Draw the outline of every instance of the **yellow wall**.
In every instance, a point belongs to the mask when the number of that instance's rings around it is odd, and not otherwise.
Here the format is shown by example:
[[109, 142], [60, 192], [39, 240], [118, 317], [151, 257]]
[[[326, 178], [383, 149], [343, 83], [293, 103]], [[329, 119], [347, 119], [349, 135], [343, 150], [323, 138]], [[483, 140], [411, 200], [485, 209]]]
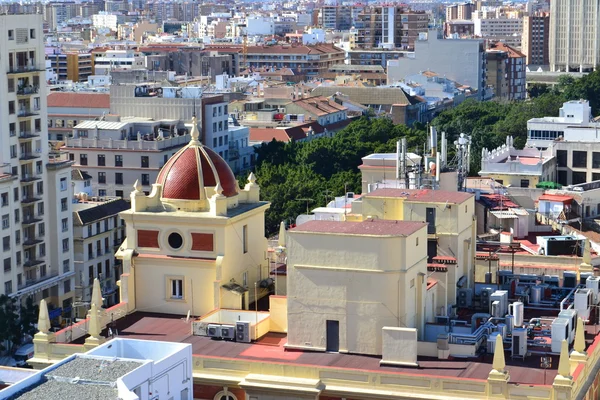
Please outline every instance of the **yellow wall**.
[[[425, 307], [423, 301], [418, 301], [419, 291], [424, 296], [426, 282], [418, 277], [419, 273], [426, 274], [426, 227], [407, 237], [373, 237], [362, 235], [345, 235], [306, 233], [290, 231], [287, 236], [288, 258], [288, 346], [324, 350], [326, 346], [326, 320], [338, 320], [340, 328], [340, 350], [365, 354], [381, 354], [381, 329], [385, 326], [397, 326], [416, 327], [423, 321], [417, 317], [417, 307]], [[418, 236], [420, 247], [414, 247]]]
[[[247, 292], [245, 306], [254, 301], [254, 283], [267, 277], [267, 263], [265, 259], [267, 244], [264, 234], [264, 212], [266, 205], [230, 218], [212, 216], [207, 213], [178, 212], [159, 213], [127, 211], [121, 214], [127, 225], [127, 247], [136, 250], [140, 255], [133, 258], [135, 288], [130, 291], [135, 292], [136, 310], [169, 313], [185, 315], [189, 310], [194, 315], [202, 315], [218, 307], [242, 308], [242, 296], [221, 290], [221, 285], [234, 281], [242, 286], [245, 272]], [[208, 233], [214, 234], [214, 251], [191, 251], [191, 232]], [[159, 230], [159, 248], [137, 248], [137, 230]], [[185, 277], [184, 299], [179, 300], [171, 300], [168, 286], [168, 279]], [[184, 243], [180, 250], [173, 250], [168, 245], [168, 235], [173, 232], [179, 232], [184, 239]], [[247, 253], [243, 252], [243, 225], [247, 225]]]
[[501, 181], [502, 185], [506, 186], [510, 185], [513, 187], [521, 187], [521, 180], [525, 179], [529, 180], [529, 188], [535, 188], [539, 181], [539, 177], [531, 175], [516, 175], [494, 174], [488, 174], [489, 177], [497, 181]]

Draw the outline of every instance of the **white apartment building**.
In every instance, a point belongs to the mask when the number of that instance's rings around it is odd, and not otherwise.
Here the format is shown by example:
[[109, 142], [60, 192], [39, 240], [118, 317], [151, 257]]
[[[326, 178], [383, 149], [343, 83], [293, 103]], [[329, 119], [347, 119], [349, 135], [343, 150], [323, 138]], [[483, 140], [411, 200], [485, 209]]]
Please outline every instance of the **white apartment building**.
[[549, 60], [551, 71], [593, 71], [600, 62], [600, 0], [552, 0], [550, 6]]
[[556, 181], [563, 185], [576, 185], [588, 182], [600, 180], [600, 150], [598, 142], [600, 123], [592, 121], [591, 108], [587, 99], [565, 102], [559, 112], [559, 117], [551, 117], [535, 118], [528, 121], [528, 138], [527, 145], [539, 148], [549, 148], [556, 159]]
[[73, 206], [73, 225], [75, 268], [75, 315], [80, 318], [84, 318], [89, 309], [94, 279], [99, 279], [104, 300], [103, 307], [108, 308], [118, 302], [118, 289], [116, 283], [120, 278], [122, 271], [120, 261], [115, 259], [114, 255], [117, 247], [124, 241], [124, 221], [118, 217], [118, 213], [130, 209], [130, 202], [115, 198], [104, 201], [93, 201], [97, 199], [84, 197], [78, 200]]
[[272, 17], [252, 16], [246, 17], [246, 31], [247, 35], [251, 36], [258, 35], [273, 35], [275, 32], [275, 23]]
[[117, 15], [109, 12], [102, 12], [102, 11], [97, 14], [94, 14], [92, 17], [93, 26], [96, 28], [104, 28], [109, 29], [113, 31], [117, 31], [118, 21]]
[[521, 47], [523, 27], [523, 18], [517, 18], [500, 17], [496, 18], [473, 18], [475, 36], [485, 39], [496, 40], [501, 41], [513, 47]]
[[126, 50], [108, 50], [101, 56], [94, 57], [94, 73], [97, 75], [107, 75], [112, 69], [121, 69], [144, 68], [144, 59], [133, 50], [128, 49]]
[[591, 112], [591, 108], [587, 100], [575, 100], [564, 103], [560, 110], [558, 117], [546, 117], [530, 119], [527, 124], [528, 136], [527, 145], [533, 147], [542, 148], [546, 148], [552, 145], [555, 140], [562, 137], [564, 141], [584, 141], [598, 138], [597, 134], [600, 124], [592, 121], [593, 117]]
[[82, 121], [74, 127], [72, 137], [67, 138], [63, 149], [69, 153], [69, 159], [75, 163], [75, 167], [83, 170], [92, 177], [92, 194], [100, 198], [108, 196], [124, 197], [129, 195], [136, 180], [140, 182], [144, 191], [149, 193], [160, 169], [177, 150], [189, 142], [189, 135], [183, 130], [179, 131], [176, 127], [179, 121], [156, 121], [145, 118], [130, 118], [108, 117], [101, 121]]
[[[48, 394], [48, 398], [55, 398], [59, 392], [63, 399], [141, 399], [168, 399], [189, 400], [193, 398], [192, 356], [192, 345], [185, 343], [180, 343], [116, 338], [90, 350], [83, 354], [74, 354], [0, 391], [0, 398], [43, 398], [42, 394]], [[28, 393], [34, 389], [37, 393]]]
[[0, 208], [3, 273], [0, 292], [22, 300], [32, 295], [36, 304], [43, 298], [51, 305], [50, 316], [55, 323], [62, 314], [61, 308], [71, 306], [74, 273], [70, 265], [72, 258], [71, 234], [63, 230], [62, 220], [66, 217], [69, 228], [70, 186], [68, 161], [49, 162], [48, 157], [46, 88], [42, 15], [0, 15], [0, 92], [4, 103], [0, 110]]

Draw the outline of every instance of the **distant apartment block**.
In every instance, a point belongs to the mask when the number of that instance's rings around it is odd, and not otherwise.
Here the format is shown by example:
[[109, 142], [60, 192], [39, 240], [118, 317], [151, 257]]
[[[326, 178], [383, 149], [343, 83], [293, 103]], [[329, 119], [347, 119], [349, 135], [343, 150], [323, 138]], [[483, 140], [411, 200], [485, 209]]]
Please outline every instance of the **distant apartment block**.
[[526, 65], [549, 65], [549, 48], [550, 22], [550, 17], [548, 13], [541, 13], [539, 14], [525, 16], [523, 20], [523, 31], [521, 43], [521, 52], [526, 56]]
[[364, 49], [375, 48], [386, 48], [391, 49], [395, 48], [410, 49], [414, 48], [414, 42], [418, 38], [420, 33], [426, 32], [428, 28], [429, 18], [427, 14], [423, 12], [415, 12], [408, 10], [403, 6], [367, 6], [358, 14], [355, 25], [358, 32], [356, 40], [356, 47]]
[[57, 74], [58, 81], [64, 81], [69, 80], [75, 82], [83, 82], [87, 81], [88, 77], [93, 74], [92, 61], [92, 57], [90, 53], [73, 51], [64, 53], [57, 50], [53, 53], [46, 56], [51, 63], [51, 66]]
[[114, 256], [115, 250], [123, 243], [125, 232], [124, 221], [118, 217], [118, 213], [130, 209], [130, 202], [121, 199], [101, 198], [81, 196], [73, 206], [73, 229], [75, 269], [75, 317], [85, 318], [91, 299], [93, 284], [95, 279], [99, 280], [104, 301], [103, 306], [107, 308], [119, 302], [117, 282], [122, 272], [121, 264]]
[[72, 134], [73, 129], [80, 121], [100, 118], [104, 115], [109, 113], [110, 107], [109, 95], [104, 93], [74, 92], [52, 92], [47, 96], [48, 108], [48, 139], [52, 142], [60, 142], [65, 141], [68, 136]]
[[189, 135], [183, 131], [175, 135], [176, 125], [180, 121], [171, 122], [164, 120], [157, 121], [133, 117], [127, 118], [111, 117], [101, 121], [88, 120], [79, 122], [73, 129], [73, 137], [67, 137], [62, 150], [69, 153], [69, 159], [74, 162], [74, 166], [86, 171], [93, 178], [92, 189], [93, 194], [99, 197], [113, 196], [120, 197], [128, 196], [136, 179], [142, 186], [143, 190], [149, 193], [161, 167], [177, 150], [189, 141]]
[[467, 2], [468, 3], [454, 4], [446, 6], [446, 22], [457, 20], [461, 20], [463, 21], [472, 19], [472, 14], [477, 8], [475, 4]]
[[349, 30], [353, 25], [353, 6], [342, 6], [324, 5], [319, 9], [318, 16], [318, 25], [324, 29], [343, 30]]
[[[496, 97], [508, 100], [521, 100], [526, 98], [526, 68], [525, 55], [512, 47], [500, 42], [498, 43], [492, 43], [487, 51], [487, 59], [488, 83], [498, 89], [495, 92]], [[494, 76], [498, 78], [498, 81], [492, 82]], [[501, 80], [503, 86], [497, 86]]]
[[473, 18], [475, 36], [490, 40], [501, 41], [511, 46], [517, 47], [521, 47], [521, 41], [523, 29], [523, 18], [511, 18], [503, 16], [492, 18]]
[[[407, 76], [416, 74], [435, 68], [436, 73], [454, 81], [461, 83], [477, 90], [480, 99], [489, 98], [492, 93], [488, 93], [485, 75], [486, 67], [485, 49], [483, 40], [473, 39], [441, 39], [436, 31], [432, 29], [424, 39], [415, 41], [415, 51], [408, 57], [388, 62], [387, 71], [389, 84], [401, 81]], [[458, 53], [462, 57], [455, 57]]]
[[600, 63], [600, 42], [598, 38], [600, 27], [600, 15], [599, 11], [600, 4], [599, 0], [552, 0], [550, 6], [549, 60], [551, 71], [577, 71], [584, 72], [594, 70]]

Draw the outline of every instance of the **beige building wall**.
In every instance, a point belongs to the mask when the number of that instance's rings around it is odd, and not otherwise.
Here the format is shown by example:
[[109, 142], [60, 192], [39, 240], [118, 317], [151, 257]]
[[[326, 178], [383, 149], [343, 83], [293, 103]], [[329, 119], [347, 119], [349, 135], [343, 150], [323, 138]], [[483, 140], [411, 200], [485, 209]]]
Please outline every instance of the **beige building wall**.
[[326, 328], [327, 320], [339, 321], [339, 339], [340, 351], [368, 354], [381, 354], [381, 329], [386, 326], [416, 327], [422, 331], [425, 307], [424, 302], [426, 263], [426, 228], [424, 227], [408, 237], [329, 234], [290, 231], [288, 237], [288, 346], [326, 351]]
[[443, 255], [455, 257], [457, 262], [455, 267], [448, 267], [448, 279], [450, 283], [447, 293], [447, 301], [452, 305], [456, 300], [456, 284], [462, 276], [466, 276], [469, 282], [473, 281], [475, 229], [475, 207], [474, 196], [460, 204], [441, 202], [420, 202], [412, 200], [408, 200], [403, 197], [387, 197], [371, 196], [367, 194], [363, 196], [361, 200], [352, 203], [352, 213], [362, 215], [358, 218], [367, 218], [371, 217], [389, 220], [416, 221], [426, 221], [427, 208], [435, 208], [436, 221], [435, 228], [435, 234], [430, 234], [428, 239], [437, 241], [438, 255]]
[[[229, 218], [212, 216], [208, 213], [186, 212], [180, 211], [163, 214], [162, 213], [125, 211], [120, 215], [126, 222], [127, 247], [137, 249], [140, 254], [132, 259], [135, 276], [136, 310], [143, 311], [185, 315], [189, 311], [194, 315], [203, 315], [217, 308], [246, 308], [255, 298], [254, 283], [267, 277], [267, 260], [265, 260], [266, 238], [260, 232], [264, 232], [264, 212], [268, 206], [262, 205], [248, 212]], [[191, 233], [210, 233], [214, 235], [214, 248], [212, 252], [191, 250]], [[159, 231], [158, 240], [159, 248], [140, 247], [137, 242], [137, 234], [139, 230]], [[171, 299], [169, 283], [173, 279], [181, 279], [185, 282], [182, 299]], [[179, 250], [172, 250], [168, 245], [168, 235], [173, 232], [179, 232], [185, 241]], [[238, 295], [221, 288], [222, 285], [232, 281], [247, 288], [246, 295]], [[244, 225], [247, 225], [247, 253], [243, 252]]]

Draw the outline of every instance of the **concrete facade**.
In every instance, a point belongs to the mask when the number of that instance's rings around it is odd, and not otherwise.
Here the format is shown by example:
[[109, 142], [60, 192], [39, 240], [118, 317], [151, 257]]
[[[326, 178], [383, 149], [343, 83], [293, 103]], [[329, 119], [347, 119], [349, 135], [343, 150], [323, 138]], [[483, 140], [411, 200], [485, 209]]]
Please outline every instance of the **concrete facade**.
[[600, 0], [558, 0], [551, 2], [550, 7], [549, 63], [551, 71], [577, 71], [581, 72], [595, 70], [600, 63]]
[[[485, 74], [486, 66], [485, 52], [482, 40], [456, 39], [439, 39], [437, 31], [430, 31], [426, 40], [416, 40], [415, 45], [414, 57], [405, 57], [395, 61], [389, 61], [387, 70], [389, 83], [403, 80], [405, 76], [416, 74], [436, 66], [436, 73], [443, 75], [450, 79], [477, 89], [479, 93], [480, 98], [484, 98], [486, 90]], [[461, 54], [460, 58], [456, 58], [456, 54]]]

